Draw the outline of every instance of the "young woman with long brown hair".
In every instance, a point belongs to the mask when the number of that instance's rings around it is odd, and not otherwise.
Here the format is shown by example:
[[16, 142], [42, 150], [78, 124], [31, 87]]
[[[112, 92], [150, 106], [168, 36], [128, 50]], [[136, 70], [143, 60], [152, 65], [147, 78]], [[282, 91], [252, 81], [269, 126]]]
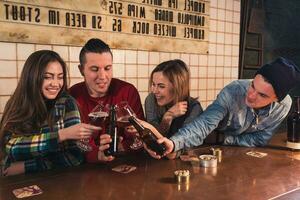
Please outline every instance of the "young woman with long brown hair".
[[3, 175], [13, 175], [23, 173], [37, 172], [49, 169], [78, 165], [83, 162], [84, 157], [75, 143], [75, 140], [86, 139], [90, 137], [94, 130], [98, 130], [100, 128], [87, 124], [80, 123], [80, 115], [75, 100], [66, 93], [67, 87], [67, 72], [66, 65], [60, 56], [55, 52], [48, 50], [41, 50], [33, 53], [29, 56], [24, 65], [20, 79], [16, 89], [6, 105], [4, 111], [0, 124], [0, 136], [2, 168]]

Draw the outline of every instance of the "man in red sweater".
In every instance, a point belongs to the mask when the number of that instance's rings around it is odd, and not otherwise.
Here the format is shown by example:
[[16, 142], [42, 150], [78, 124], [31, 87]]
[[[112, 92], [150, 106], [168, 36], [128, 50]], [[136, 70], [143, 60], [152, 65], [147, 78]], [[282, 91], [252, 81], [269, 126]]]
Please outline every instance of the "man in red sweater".
[[[133, 110], [139, 119], [145, 119], [139, 94], [136, 88], [131, 84], [121, 80], [112, 77], [112, 70], [113, 56], [110, 48], [106, 43], [99, 39], [90, 39], [82, 48], [79, 56], [80, 64], [78, 67], [85, 81], [73, 85], [70, 89], [70, 93], [77, 101], [81, 114], [82, 121], [85, 123], [89, 123], [88, 115], [97, 104], [101, 103], [104, 105], [108, 104], [111, 105], [115, 105], [123, 101], [127, 101], [129, 105]], [[109, 161], [113, 160], [115, 157], [104, 155], [104, 150], [108, 148], [111, 138], [106, 133], [105, 135], [104, 130], [98, 135], [90, 139], [90, 144], [93, 150], [91, 152], [87, 152], [86, 157], [88, 162]], [[124, 137], [121, 143], [125, 151], [130, 151], [129, 144], [132, 140], [133, 135], [123, 131], [123, 133], [118, 133]], [[100, 137], [100, 146], [94, 142]], [[121, 131], [125, 129], [120, 129]]]

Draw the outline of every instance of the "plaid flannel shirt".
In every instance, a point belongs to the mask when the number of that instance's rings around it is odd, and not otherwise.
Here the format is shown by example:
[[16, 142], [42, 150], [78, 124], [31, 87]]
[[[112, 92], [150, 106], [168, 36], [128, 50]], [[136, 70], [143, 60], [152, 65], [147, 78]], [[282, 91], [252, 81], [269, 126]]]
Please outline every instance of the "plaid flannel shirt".
[[6, 144], [5, 148], [7, 156], [4, 158], [5, 164], [5, 168], [9, 167], [14, 162], [21, 161], [25, 161], [25, 173], [36, 172], [50, 169], [73, 166], [76, 166], [80, 164], [84, 161], [84, 156], [73, 140], [69, 140], [59, 143], [58, 140], [58, 130], [80, 123], [80, 114], [75, 100], [71, 96], [64, 94], [55, 102], [55, 109], [53, 109], [51, 114], [55, 115], [55, 122], [52, 131], [46, 122], [41, 128], [39, 133], [33, 133], [29, 135], [16, 135], [12, 133], [6, 135], [5, 138]]

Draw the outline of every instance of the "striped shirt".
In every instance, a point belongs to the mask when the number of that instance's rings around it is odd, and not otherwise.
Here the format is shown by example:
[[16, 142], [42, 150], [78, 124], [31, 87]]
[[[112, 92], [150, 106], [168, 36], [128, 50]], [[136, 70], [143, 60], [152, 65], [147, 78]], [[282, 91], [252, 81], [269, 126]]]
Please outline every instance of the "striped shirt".
[[54, 107], [51, 114], [54, 115], [55, 122], [51, 131], [47, 122], [41, 127], [39, 132], [23, 135], [18, 135], [11, 133], [5, 135], [6, 146], [5, 147], [6, 154], [5, 163], [5, 167], [9, 167], [11, 163], [18, 161], [25, 161], [25, 173], [37, 172], [57, 168], [73, 166], [77, 166], [83, 162], [84, 156], [73, 141], [69, 140], [59, 143], [58, 140], [58, 130], [80, 123], [80, 116], [78, 108], [74, 99], [70, 96], [64, 93], [60, 98], [56, 100]]

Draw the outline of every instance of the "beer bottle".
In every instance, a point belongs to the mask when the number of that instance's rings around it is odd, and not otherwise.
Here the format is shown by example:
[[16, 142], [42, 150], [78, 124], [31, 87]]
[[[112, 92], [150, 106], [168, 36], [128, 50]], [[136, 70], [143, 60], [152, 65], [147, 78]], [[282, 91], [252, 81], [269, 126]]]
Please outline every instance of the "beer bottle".
[[138, 132], [142, 140], [147, 146], [150, 149], [155, 152], [159, 155], [162, 156], [166, 150], [166, 149], [165, 145], [157, 143], [157, 137], [150, 129], [146, 128], [140, 124], [134, 116], [130, 116], [128, 120], [135, 128]]
[[109, 117], [108, 132], [107, 132], [111, 137], [112, 141], [109, 145], [109, 148], [104, 151], [104, 154], [107, 156], [111, 156], [109, 155], [115, 156], [118, 152], [118, 140], [116, 118], [116, 107], [115, 105], [111, 105], [109, 112]]
[[293, 110], [289, 115], [287, 119], [287, 130], [288, 144], [290, 143], [294, 144], [293, 143], [295, 144], [289, 147], [299, 149], [300, 147], [300, 96], [295, 96], [293, 100], [294, 106]]

